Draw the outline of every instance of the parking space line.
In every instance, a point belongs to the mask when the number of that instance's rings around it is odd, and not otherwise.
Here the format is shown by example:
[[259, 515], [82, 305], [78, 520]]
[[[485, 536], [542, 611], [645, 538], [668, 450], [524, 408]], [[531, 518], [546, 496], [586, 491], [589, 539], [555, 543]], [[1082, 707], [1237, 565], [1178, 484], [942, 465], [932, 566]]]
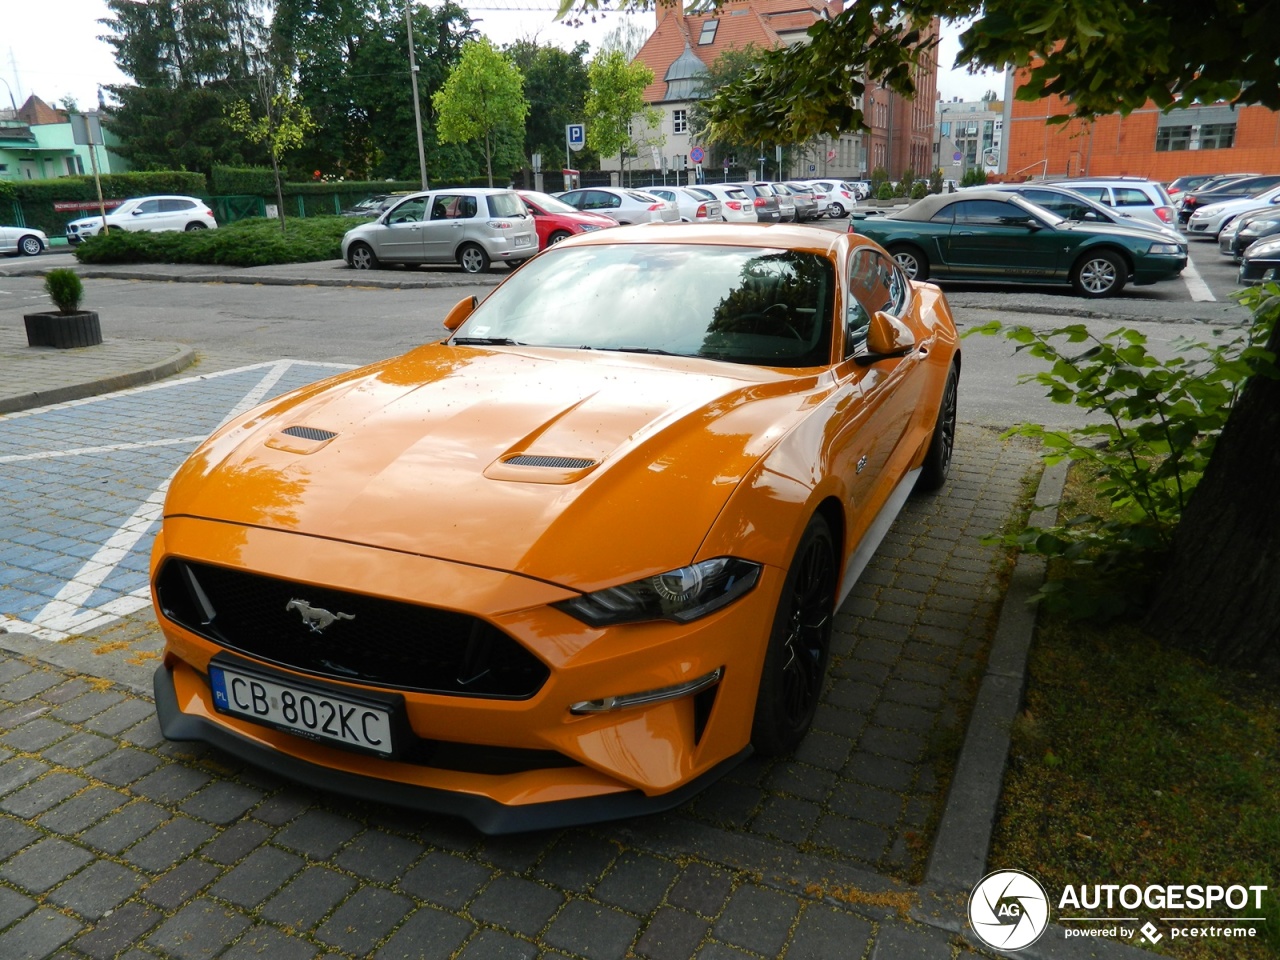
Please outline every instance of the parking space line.
[[[144, 585], [91, 607], [87, 603], [147, 536], [152, 534], [161, 515], [168, 488], [178, 468], [174, 468], [132, 513], [61, 586], [55, 595], [28, 621], [0, 615], [0, 621], [10, 628], [53, 642], [64, 640], [76, 633], [91, 630], [150, 605], [150, 586]], [[279, 384], [282, 377], [295, 366], [350, 369], [350, 365], [294, 360], [279, 360], [122, 391], [108, 397], [191, 384], [224, 375], [260, 370], [263, 374], [220, 420], [220, 427], [264, 401]], [[192, 448], [205, 438], [201, 435], [94, 446], [78, 446], [60, 450], [41, 450], [0, 457], [1, 464], [65, 457], [86, 456], [185, 444]], [[94, 397], [22, 412], [30, 416], [79, 406], [108, 398]]]
[[1197, 270], [1189, 258], [1187, 264], [1180, 276], [1186, 285], [1192, 301], [1201, 302], [1216, 302], [1216, 298]]

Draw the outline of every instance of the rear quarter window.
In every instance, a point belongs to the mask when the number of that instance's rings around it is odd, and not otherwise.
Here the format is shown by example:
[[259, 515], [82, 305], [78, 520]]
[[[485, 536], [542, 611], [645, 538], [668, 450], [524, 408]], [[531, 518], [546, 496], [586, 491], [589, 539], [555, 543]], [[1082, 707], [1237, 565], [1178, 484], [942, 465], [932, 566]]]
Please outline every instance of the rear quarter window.
[[524, 215], [527, 211], [518, 195], [513, 192], [490, 195], [486, 197], [489, 213], [492, 217], [515, 217]]

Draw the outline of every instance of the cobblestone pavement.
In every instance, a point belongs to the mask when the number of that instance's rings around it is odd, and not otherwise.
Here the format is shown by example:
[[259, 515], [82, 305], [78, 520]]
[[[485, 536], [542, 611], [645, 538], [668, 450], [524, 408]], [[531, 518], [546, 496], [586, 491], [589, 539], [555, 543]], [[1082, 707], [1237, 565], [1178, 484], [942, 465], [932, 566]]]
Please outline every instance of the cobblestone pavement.
[[309, 792], [208, 748], [162, 740], [147, 691], [161, 644], [146, 599], [146, 560], [166, 480], [194, 443], [239, 408], [332, 371], [331, 365], [285, 361], [227, 369], [0, 419], [0, 624], [0, 765], [0, 958], [335, 957], [587, 958], [876, 957], [970, 955], [962, 940], [906, 919], [985, 654], [1002, 592], [1003, 556], [976, 539], [1006, 521], [1037, 462], [1031, 450], [974, 427], [961, 428], [952, 479], [940, 495], [910, 501], [838, 618], [830, 680], [815, 726], [795, 758], [748, 762], [685, 806], [667, 814], [594, 827], [488, 839], [459, 822]]

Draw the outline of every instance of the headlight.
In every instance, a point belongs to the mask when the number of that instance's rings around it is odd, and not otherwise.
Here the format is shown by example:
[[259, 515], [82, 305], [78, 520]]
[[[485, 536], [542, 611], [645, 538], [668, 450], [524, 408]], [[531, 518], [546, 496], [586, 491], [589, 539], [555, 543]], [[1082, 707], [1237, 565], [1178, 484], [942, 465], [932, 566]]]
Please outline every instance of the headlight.
[[1184, 255], [1185, 251], [1181, 245], [1172, 243], [1152, 243], [1147, 253], [1154, 255], [1179, 256]]
[[589, 232], [601, 230], [602, 226], [597, 224], [579, 224], [578, 228], [580, 232]]
[[1247, 228], [1242, 227], [1239, 232], [1245, 235], [1260, 235], [1266, 233], [1270, 233], [1280, 228], [1280, 219], [1270, 219], [1266, 220], [1254, 220], [1249, 222]]
[[730, 603], [751, 590], [759, 580], [760, 564], [732, 557], [719, 557], [618, 586], [604, 589], [552, 605], [592, 626], [600, 626], [663, 619], [684, 623], [700, 618]]

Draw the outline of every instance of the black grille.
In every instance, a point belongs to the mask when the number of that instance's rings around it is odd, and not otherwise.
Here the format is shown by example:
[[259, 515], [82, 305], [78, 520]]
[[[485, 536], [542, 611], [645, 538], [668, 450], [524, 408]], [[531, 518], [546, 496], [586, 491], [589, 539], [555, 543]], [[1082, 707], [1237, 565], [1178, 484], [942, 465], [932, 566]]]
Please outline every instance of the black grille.
[[595, 460], [579, 458], [526, 455], [517, 455], [504, 460], [504, 464], [559, 469], [583, 469], [595, 465]]
[[337, 435], [335, 432], [318, 428], [303, 426], [291, 426], [280, 431], [284, 434], [298, 438], [314, 441], [323, 441], [331, 439]]
[[[550, 673], [547, 667], [514, 639], [483, 620], [463, 614], [352, 593], [299, 584], [237, 570], [172, 559], [163, 566], [155, 584], [163, 614], [198, 635], [256, 659], [322, 677], [395, 689], [477, 697], [524, 699], [536, 693]], [[318, 633], [303, 618], [309, 614], [316, 623], [335, 617]]]

